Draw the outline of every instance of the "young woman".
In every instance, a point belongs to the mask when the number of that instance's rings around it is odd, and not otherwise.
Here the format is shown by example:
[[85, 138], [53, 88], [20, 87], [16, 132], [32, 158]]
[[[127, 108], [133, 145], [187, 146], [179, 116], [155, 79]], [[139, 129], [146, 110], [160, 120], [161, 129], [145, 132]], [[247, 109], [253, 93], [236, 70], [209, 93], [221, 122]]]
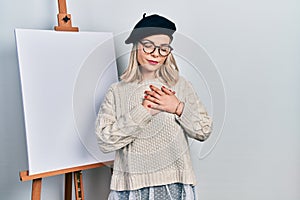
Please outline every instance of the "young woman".
[[211, 132], [212, 121], [196, 94], [190, 83], [178, 75], [178, 69], [172, 53], [171, 41], [176, 30], [175, 24], [162, 16], [156, 15], [144, 16], [134, 28], [125, 44], [133, 44], [128, 67], [121, 77], [121, 81], [112, 85], [108, 91], [99, 111], [96, 126], [96, 131], [99, 147], [104, 152], [116, 152], [114, 167], [111, 184], [110, 200], [142, 199], [167, 200], [196, 199], [194, 186], [196, 182], [189, 151], [188, 137], [201, 141], [207, 140]]

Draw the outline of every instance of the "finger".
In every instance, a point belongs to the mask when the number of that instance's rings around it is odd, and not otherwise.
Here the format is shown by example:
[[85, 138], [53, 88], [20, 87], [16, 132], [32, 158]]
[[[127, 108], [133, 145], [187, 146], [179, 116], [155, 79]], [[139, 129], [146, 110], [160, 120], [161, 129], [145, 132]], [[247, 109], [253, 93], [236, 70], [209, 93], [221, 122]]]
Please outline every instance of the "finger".
[[167, 88], [164, 86], [162, 86], [162, 90], [165, 94], [170, 95], [174, 95], [175, 93], [171, 90]]
[[158, 88], [152, 85], [150, 85], [150, 89], [153, 91], [154, 91], [160, 95], [164, 95], [164, 92], [163, 92]]
[[155, 110], [160, 110], [161, 112], [160, 106], [157, 104], [148, 104], [147, 107]]
[[149, 96], [153, 97], [159, 100], [160, 100], [161, 97], [162, 96], [157, 93], [153, 91], [145, 91], [144, 93]]
[[145, 105], [151, 104], [152, 102], [150, 100], [144, 99], [142, 104]]
[[144, 96], [145, 99], [150, 101], [156, 104], [160, 104], [160, 101], [156, 98], [153, 97], [149, 95]]

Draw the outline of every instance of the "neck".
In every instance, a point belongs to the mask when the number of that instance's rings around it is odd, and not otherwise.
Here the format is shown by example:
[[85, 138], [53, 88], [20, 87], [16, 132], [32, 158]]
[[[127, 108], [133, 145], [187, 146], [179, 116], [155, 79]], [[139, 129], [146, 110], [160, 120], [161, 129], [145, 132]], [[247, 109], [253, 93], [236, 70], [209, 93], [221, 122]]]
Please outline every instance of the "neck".
[[142, 79], [145, 80], [151, 80], [156, 78], [155, 74], [154, 73], [152, 74], [149, 73], [145, 74], [146, 73], [142, 74]]
[[142, 77], [143, 80], [151, 80], [156, 78], [155, 71], [147, 71], [140, 68], [140, 70]]

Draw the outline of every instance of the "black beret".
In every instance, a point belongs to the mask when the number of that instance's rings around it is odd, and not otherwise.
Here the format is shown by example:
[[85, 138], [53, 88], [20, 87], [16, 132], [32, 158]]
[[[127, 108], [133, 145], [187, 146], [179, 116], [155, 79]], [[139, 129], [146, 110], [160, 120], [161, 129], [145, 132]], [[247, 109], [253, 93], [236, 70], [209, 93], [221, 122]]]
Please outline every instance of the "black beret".
[[172, 41], [173, 38], [172, 34], [176, 31], [176, 27], [174, 23], [164, 17], [160, 16], [156, 14], [152, 15], [146, 17], [146, 13], [144, 13], [143, 17], [135, 26], [130, 35], [125, 42], [127, 44], [134, 43], [146, 37], [153, 35], [160, 34], [164, 34], [169, 36]]

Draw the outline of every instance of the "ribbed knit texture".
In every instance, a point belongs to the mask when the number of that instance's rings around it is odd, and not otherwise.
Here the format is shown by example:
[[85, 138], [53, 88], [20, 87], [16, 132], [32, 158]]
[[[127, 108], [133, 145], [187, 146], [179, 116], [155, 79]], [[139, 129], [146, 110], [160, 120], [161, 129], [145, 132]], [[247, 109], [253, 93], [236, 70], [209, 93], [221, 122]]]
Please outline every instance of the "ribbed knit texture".
[[198, 140], [203, 141], [207, 139], [211, 133], [212, 121], [190, 84], [181, 76], [178, 82], [171, 90], [176, 91], [177, 98], [184, 102], [184, 109], [181, 116], [165, 112], [161, 112], [153, 116], [142, 106], [144, 95], [144, 91], [149, 89], [150, 84], [160, 88], [163, 84], [157, 79], [140, 83], [136, 82], [130, 83], [121, 82], [113, 84], [108, 91], [99, 111], [96, 123], [96, 133], [100, 149], [104, 152], [116, 151], [116, 155], [114, 163], [114, 170], [111, 182], [111, 189], [120, 191], [125, 190], [134, 190], [145, 187], [169, 184], [176, 182], [195, 185], [196, 181], [191, 162], [187, 137], [188, 136]]

